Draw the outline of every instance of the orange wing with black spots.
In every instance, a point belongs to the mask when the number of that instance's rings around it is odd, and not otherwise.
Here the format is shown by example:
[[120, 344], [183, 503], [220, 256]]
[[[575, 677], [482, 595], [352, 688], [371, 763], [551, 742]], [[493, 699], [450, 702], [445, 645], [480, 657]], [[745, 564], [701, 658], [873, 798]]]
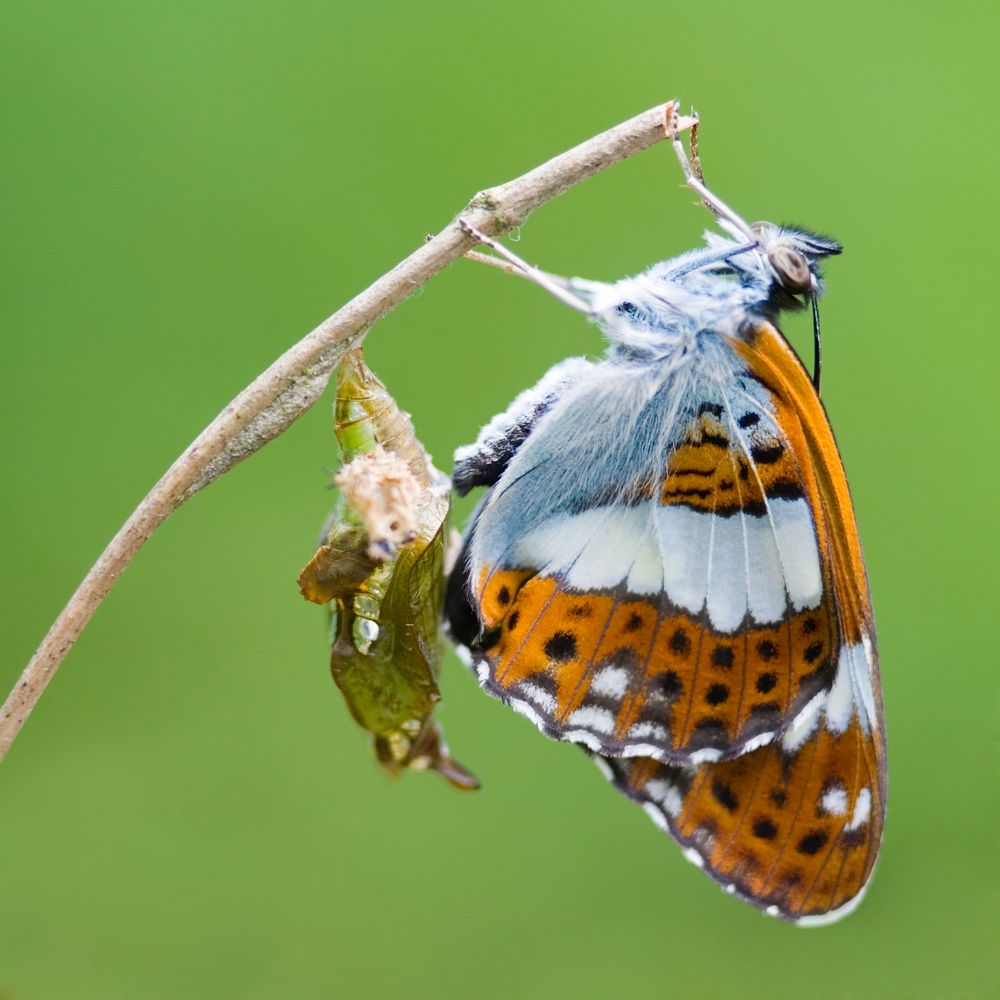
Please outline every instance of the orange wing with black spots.
[[492, 586], [511, 594], [503, 615], [495, 615], [482, 653], [489, 668], [480, 671], [482, 684], [490, 691], [530, 715], [549, 736], [581, 742], [595, 750], [616, 756], [649, 754], [682, 762], [699, 753], [706, 757], [738, 755], [749, 742], [780, 732], [787, 718], [828, 687], [833, 674], [830, 656], [836, 648], [835, 626], [826, 605], [797, 614], [774, 626], [750, 628], [738, 635], [718, 635], [690, 614], [664, 615], [656, 604], [635, 597], [567, 591], [556, 578], [536, 575], [514, 591], [511, 583], [527, 573], [496, 573], [484, 607], [501, 605]]
[[[779, 498], [794, 499], [803, 496], [803, 477], [792, 450], [781, 439], [780, 432], [754, 407], [746, 409], [727, 399], [725, 403], [704, 404], [682, 443], [671, 455], [660, 491], [661, 504], [680, 504], [722, 516], [744, 513], [759, 516], [765, 514], [767, 500]], [[743, 434], [736, 436], [726, 424], [733, 420]]]
[[601, 767], [622, 792], [639, 803], [681, 844], [686, 854], [728, 890], [774, 915], [805, 924], [829, 922], [856, 905], [872, 874], [881, 838], [884, 814], [884, 792], [870, 736], [855, 718], [844, 733], [837, 735], [821, 724], [801, 746], [790, 752], [777, 743], [732, 760], [685, 769], [649, 759], [605, 758]]

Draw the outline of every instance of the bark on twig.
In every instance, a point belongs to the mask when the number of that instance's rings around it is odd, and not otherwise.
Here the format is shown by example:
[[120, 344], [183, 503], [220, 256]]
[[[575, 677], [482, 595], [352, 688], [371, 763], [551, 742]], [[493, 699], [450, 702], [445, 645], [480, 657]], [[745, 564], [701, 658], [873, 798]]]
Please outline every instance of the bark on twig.
[[[2, 760], [52, 676], [105, 596], [148, 538], [169, 515], [194, 494], [287, 429], [317, 401], [343, 353], [362, 338], [369, 328], [427, 281], [475, 246], [475, 241], [453, 221], [316, 328], [251, 383], [197, 437], [146, 496], [105, 549], [44, 638], [0, 710], [0, 756]], [[506, 232], [523, 223], [533, 210], [586, 179], [663, 139], [666, 105], [659, 105], [586, 141], [516, 179], [478, 193], [461, 213], [474, 227], [490, 235]], [[682, 117], [678, 129], [689, 129], [695, 120]]]

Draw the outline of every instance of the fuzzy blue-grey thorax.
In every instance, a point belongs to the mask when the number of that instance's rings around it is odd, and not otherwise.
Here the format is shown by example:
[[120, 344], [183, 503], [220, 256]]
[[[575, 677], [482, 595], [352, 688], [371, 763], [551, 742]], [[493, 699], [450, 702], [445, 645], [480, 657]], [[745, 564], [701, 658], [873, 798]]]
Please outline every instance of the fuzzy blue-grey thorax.
[[801, 296], [818, 296], [821, 291], [819, 259], [842, 251], [838, 243], [802, 230], [761, 223], [753, 228], [757, 240], [750, 242], [737, 231], [725, 236], [711, 232], [705, 234], [706, 246], [654, 265], [641, 274], [607, 285], [588, 285], [598, 322], [611, 344], [611, 355], [644, 360], [676, 358], [694, 349], [699, 336], [704, 333], [733, 337], [782, 310], [802, 307]]

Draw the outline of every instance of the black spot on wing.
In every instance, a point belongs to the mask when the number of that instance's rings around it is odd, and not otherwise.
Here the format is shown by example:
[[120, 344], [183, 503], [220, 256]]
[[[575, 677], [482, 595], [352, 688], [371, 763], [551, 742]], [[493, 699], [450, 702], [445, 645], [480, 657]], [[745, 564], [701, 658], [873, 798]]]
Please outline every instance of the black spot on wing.
[[734, 662], [734, 651], [730, 646], [718, 645], [713, 649], [712, 656], [712, 665], [721, 669], [731, 669]]
[[729, 785], [721, 780], [717, 779], [712, 781], [711, 789], [712, 797], [729, 812], [734, 813], [739, 807], [739, 800]]
[[724, 450], [728, 450], [730, 443], [728, 438], [722, 435], [710, 433], [706, 433], [702, 435], [700, 443], [703, 445], [715, 446]]
[[827, 833], [821, 830], [814, 830], [802, 837], [797, 846], [797, 850], [801, 853], [808, 855], [816, 855], [823, 847], [827, 843], [828, 837]]
[[664, 491], [664, 498], [671, 498], [669, 499], [688, 497], [696, 497], [702, 499], [707, 499], [712, 493], [711, 488], [692, 488], [676, 488]]
[[770, 499], [783, 499], [792, 500], [801, 499], [805, 495], [800, 483], [789, 480], [776, 480], [768, 486], [766, 495]]
[[547, 640], [544, 646], [545, 655], [551, 660], [557, 662], [564, 662], [574, 659], [577, 653], [577, 640], [573, 633], [566, 631], [558, 631]]
[[754, 822], [753, 829], [753, 835], [759, 839], [768, 840], [774, 839], [777, 834], [777, 828], [773, 821], [768, 817], [760, 817]]
[[776, 658], [778, 654], [778, 647], [770, 640], [766, 639], [759, 642], [757, 646], [757, 651], [761, 658], [766, 662], [770, 661]]
[[780, 460], [785, 450], [784, 445], [779, 442], [766, 445], [752, 445], [750, 451], [751, 457], [756, 464], [760, 465], [773, 464]]
[[624, 631], [629, 633], [637, 631], [643, 627], [644, 619], [638, 612], [633, 612], [625, 624]]
[[683, 628], [677, 628], [671, 637], [669, 645], [672, 651], [680, 656], [686, 656], [690, 651], [692, 642]]
[[704, 696], [705, 700], [709, 705], [716, 706], [724, 703], [728, 700], [730, 693], [729, 687], [721, 683], [713, 683], [708, 688]]
[[804, 658], [808, 663], [813, 664], [822, 655], [824, 648], [824, 643], [821, 641], [810, 644], [804, 652]]

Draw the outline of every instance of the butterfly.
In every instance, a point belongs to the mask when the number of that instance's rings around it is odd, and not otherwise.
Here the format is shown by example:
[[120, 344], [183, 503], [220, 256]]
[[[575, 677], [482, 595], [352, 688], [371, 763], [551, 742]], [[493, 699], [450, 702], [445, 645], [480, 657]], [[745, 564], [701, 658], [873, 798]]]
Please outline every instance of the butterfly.
[[[830, 923], [855, 909], [871, 880], [882, 836], [887, 792], [884, 722], [872, 607], [848, 483], [818, 390], [820, 263], [842, 251], [836, 241], [807, 231], [762, 223], [750, 226], [706, 188], [695, 148], [691, 159], [667, 123], [684, 174], [723, 231], [706, 233], [706, 245], [612, 284], [555, 277], [530, 266], [484, 234], [468, 229], [529, 277], [596, 322], [609, 342], [604, 358], [563, 360], [484, 428], [475, 443], [456, 451], [453, 483], [459, 494], [486, 487], [465, 534], [463, 552], [447, 583], [446, 610], [450, 635], [467, 654], [483, 688], [527, 717], [548, 737], [582, 745], [609, 780], [677, 841], [685, 855], [732, 894], [769, 914], [803, 925]], [[817, 347], [813, 379], [776, 324], [780, 312], [812, 303]]]

